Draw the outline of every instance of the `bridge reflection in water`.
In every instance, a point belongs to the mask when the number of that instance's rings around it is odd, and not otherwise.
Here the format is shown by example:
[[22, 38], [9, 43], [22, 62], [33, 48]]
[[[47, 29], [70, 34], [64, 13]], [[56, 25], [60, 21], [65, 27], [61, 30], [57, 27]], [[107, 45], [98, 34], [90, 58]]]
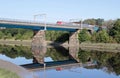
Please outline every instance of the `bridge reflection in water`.
[[[57, 67], [61, 67], [63, 69], [69, 69], [73, 67], [75, 67], [87, 66], [96, 65], [91, 61], [89, 61], [89, 64], [87, 63], [83, 65], [84, 64], [80, 63], [78, 57], [79, 47], [75, 47], [74, 45], [74, 47], [70, 47], [67, 49], [63, 47], [53, 47], [55, 48], [57, 52], [59, 52], [64, 55], [64, 54], [68, 54], [67, 55], [68, 58], [63, 60], [57, 61], [55, 61], [45, 62], [44, 58], [45, 58], [47, 50], [47, 47], [45, 46], [39, 46], [41, 45], [37, 46], [39, 45], [35, 46], [35, 45], [30, 49], [32, 49], [33, 59], [33, 63], [21, 65], [23, 67], [29, 70], [35, 71], [44, 69], [48, 70], [49, 69], [53, 69]], [[59, 56], [55, 56], [58, 57], [59, 59]]]

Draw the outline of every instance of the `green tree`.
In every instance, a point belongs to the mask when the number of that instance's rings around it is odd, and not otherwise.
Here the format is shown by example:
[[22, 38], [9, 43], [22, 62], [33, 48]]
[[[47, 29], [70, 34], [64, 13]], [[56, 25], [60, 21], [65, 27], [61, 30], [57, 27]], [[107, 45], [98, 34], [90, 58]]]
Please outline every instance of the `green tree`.
[[99, 18], [97, 19], [96, 20], [96, 25], [101, 26], [102, 26], [102, 25], [104, 21], [104, 19]]
[[96, 32], [93, 32], [91, 39], [92, 42], [96, 42], [96, 38], [97, 34]]
[[108, 60], [109, 64], [110, 64], [114, 71], [117, 75], [120, 75], [120, 59], [119, 61], [120, 57], [120, 53], [117, 53], [117, 54], [109, 59]]
[[2, 39], [4, 35], [1, 30], [0, 32], [0, 39]]
[[108, 20], [103, 22], [103, 26], [106, 26], [108, 30], [112, 28], [115, 22], [115, 20]]
[[109, 33], [111, 37], [112, 36], [119, 44], [120, 42], [120, 19], [117, 19], [117, 20], [114, 24], [112, 28], [111, 28]]
[[16, 35], [15, 36], [16, 41], [17, 39], [21, 39], [21, 36], [23, 36], [19, 33]]
[[25, 34], [21, 36], [21, 39], [31, 39], [33, 36], [33, 32], [29, 30], [23, 33]]
[[92, 18], [93, 19], [87, 19], [82, 22], [85, 24], [96, 25], [96, 20]]
[[8, 33], [7, 36], [8, 39], [11, 39], [12, 37], [11, 33]]
[[68, 40], [69, 38], [69, 32], [63, 31], [46, 31], [46, 40], [58, 42], [64, 42]]
[[90, 41], [91, 40], [91, 36], [86, 29], [83, 29], [79, 34], [79, 41], [81, 42]]
[[91, 52], [90, 51], [80, 50], [78, 53], [78, 57], [82, 63], [88, 62], [89, 57], [91, 57], [91, 54], [90, 56]]
[[107, 32], [104, 30], [102, 30], [98, 32], [96, 36], [96, 41], [98, 42], [102, 42], [106, 43], [109, 42], [109, 36]]

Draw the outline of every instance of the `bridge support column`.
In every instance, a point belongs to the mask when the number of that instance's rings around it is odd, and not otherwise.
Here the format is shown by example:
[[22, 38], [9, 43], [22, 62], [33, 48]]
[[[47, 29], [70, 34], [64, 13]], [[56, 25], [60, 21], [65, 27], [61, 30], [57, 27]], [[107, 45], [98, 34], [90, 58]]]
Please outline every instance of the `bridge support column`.
[[47, 44], [45, 38], [45, 31], [43, 30], [41, 30], [37, 32], [34, 32], [34, 36], [35, 35], [32, 40], [32, 46], [35, 45], [36, 46], [40, 45], [38, 46], [46, 46]]
[[69, 39], [69, 46], [79, 46], [79, 42], [78, 35], [80, 31], [80, 30], [75, 31], [77, 32], [71, 32]]
[[33, 62], [35, 63], [39, 63], [43, 64], [44, 62], [44, 56], [46, 52], [47, 48], [47, 44], [45, 38], [45, 31], [43, 30], [39, 30], [41, 31], [35, 32], [34, 33], [35, 36], [33, 37], [31, 47], [33, 55]]
[[79, 61], [78, 57], [79, 47], [79, 42], [78, 35], [80, 31], [80, 30], [75, 31], [77, 32], [72, 32], [69, 38], [69, 52], [72, 57], [77, 60], [78, 63]]

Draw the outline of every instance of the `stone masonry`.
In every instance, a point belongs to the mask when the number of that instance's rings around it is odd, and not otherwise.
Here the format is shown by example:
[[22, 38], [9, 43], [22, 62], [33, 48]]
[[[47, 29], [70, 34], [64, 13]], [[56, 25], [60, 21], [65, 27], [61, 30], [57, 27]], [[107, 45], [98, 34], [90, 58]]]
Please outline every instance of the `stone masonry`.
[[69, 41], [69, 52], [71, 56], [79, 62], [78, 55], [79, 49], [79, 45], [78, 32], [79, 34], [80, 30], [75, 31], [77, 32], [73, 32], [70, 34]]
[[33, 57], [33, 63], [39, 63], [43, 64], [44, 62], [44, 57], [47, 49], [46, 46], [47, 44], [45, 38], [45, 31], [44, 30], [40, 30], [40, 31], [34, 33], [35, 37], [34, 35], [31, 46]]
[[35, 35], [32, 40], [32, 46], [46, 46], [47, 44], [45, 38], [45, 31], [43, 30], [41, 30], [36, 33], [35, 31]]

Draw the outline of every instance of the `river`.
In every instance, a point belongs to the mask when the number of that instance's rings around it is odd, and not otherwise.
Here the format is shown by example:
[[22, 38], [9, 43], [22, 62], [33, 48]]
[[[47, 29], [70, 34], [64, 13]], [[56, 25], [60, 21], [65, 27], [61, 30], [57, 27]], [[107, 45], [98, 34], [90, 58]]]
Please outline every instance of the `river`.
[[69, 48], [59, 47], [51, 47], [47, 48], [43, 47], [36, 47], [24, 46], [20, 46], [14, 45], [16, 46], [4, 45], [0, 45], [0, 59], [11, 62], [12, 63], [18, 66], [22, 67], [31, 72], [34, 77], [35, 78], [120, 78], [120, 52], [109, 52], [86, 50], [79, 49], [77, 52], [70, 52], [70, 50]]

